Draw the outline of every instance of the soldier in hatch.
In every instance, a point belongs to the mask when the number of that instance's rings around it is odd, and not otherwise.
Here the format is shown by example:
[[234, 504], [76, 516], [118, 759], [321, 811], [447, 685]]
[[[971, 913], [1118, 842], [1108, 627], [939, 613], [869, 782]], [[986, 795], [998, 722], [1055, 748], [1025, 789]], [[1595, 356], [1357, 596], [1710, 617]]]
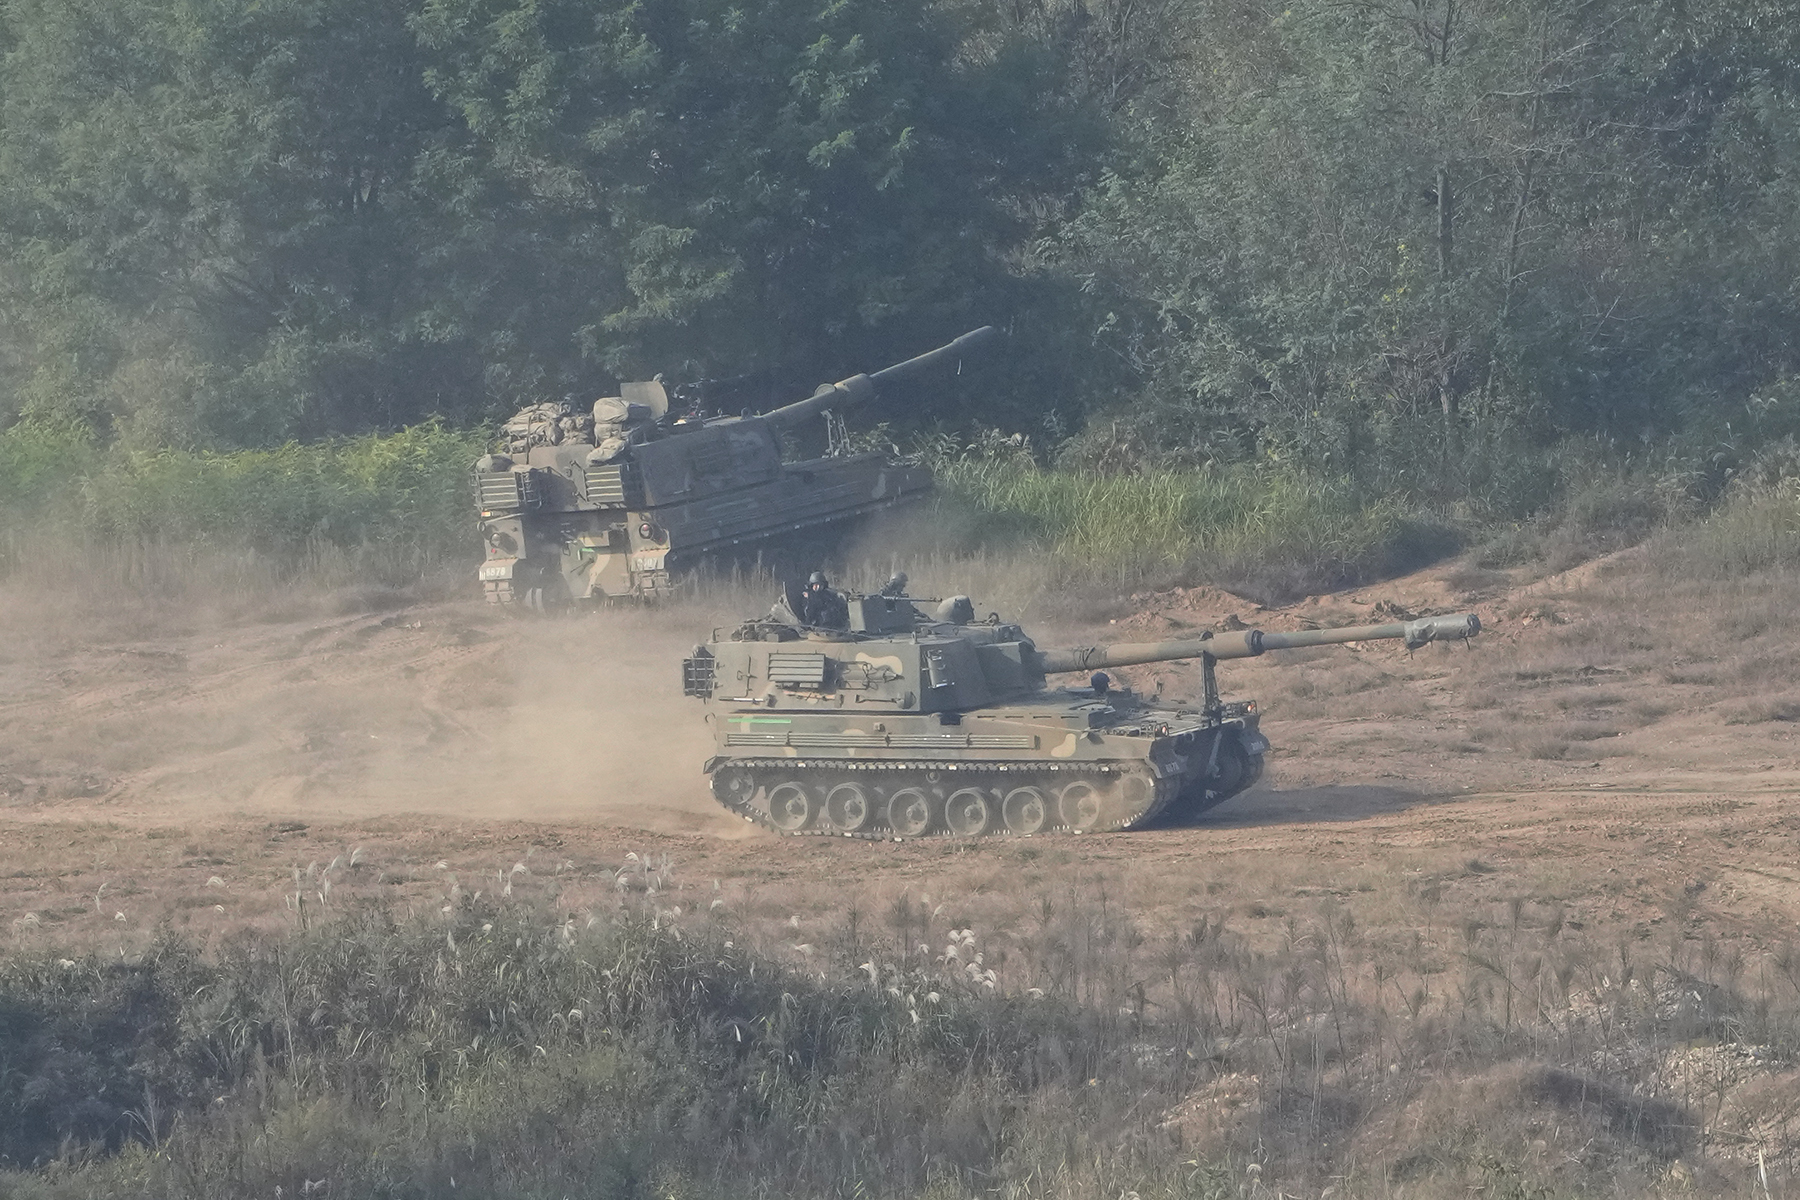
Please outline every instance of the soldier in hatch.
[[803, 624], [816, 628], [835, 629], [847, 629], [849, 624], [848, 606], [843, 597], [831, 589], [827, 578], [822, 571], [813, 571], [802, 594], [802, 611], [799, 615]]

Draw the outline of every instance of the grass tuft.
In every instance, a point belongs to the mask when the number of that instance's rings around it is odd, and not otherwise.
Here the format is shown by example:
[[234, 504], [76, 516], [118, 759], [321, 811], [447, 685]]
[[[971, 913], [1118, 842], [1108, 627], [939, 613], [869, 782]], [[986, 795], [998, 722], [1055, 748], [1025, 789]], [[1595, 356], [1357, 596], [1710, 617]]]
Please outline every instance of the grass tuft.
[[1671, 581], [1738, 579], [1764, 572], [1789, 573], [1800, 568], [1800, 479], [1787, 479], [1759, 486], [1736, 489], [1706, 517], [1690, 525], [1666, 532], [1649, 543], [1649, 560], [1658, 574]]

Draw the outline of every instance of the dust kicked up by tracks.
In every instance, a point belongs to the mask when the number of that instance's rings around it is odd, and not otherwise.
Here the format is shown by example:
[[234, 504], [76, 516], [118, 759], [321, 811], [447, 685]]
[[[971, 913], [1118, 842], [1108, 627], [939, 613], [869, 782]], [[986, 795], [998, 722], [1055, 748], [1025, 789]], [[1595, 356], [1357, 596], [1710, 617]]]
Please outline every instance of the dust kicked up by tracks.
[[151, 626], [103, 619], [12, 629], [0, 671], [9, 700], [0, 707], [0, 788], [14, 820], [59, 820], [76, 816], [126, 822], [208, 821], [223, 816], [346, 821], [404, 813], [457, 817], [600, 820], [657, 830], [737, 829], [693, 782], [707, 741], [667, 679], [683, 649], [681, 632], [642, 610], [599, 614], [585, 620], [509, 620], [482, 606], [449, 603], [380, 612], [217, 623], [204, 616], [167, 615]]

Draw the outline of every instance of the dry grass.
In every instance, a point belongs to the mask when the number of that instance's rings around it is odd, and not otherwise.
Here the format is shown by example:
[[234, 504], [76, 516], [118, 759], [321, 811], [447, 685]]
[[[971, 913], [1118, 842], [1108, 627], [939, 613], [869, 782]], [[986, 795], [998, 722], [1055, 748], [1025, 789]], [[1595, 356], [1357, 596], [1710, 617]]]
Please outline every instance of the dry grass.
[[[1777, 571], [1718, 582], [1668, 579], [1662, 559], [1652, 558], [1634, 567], [1597, 574], [1591, 582], [1504, 605], [1494, 635], [1517, 644], [1501, 653], [1484, 645], [1437, 706], [1449, 703], [1471, 714], [1462, 741], [1489, 748], [1504, 747], [1528, 760], [1554, 762], [1631, 753], [1641, 732], [1656, 738], [1678, 713], [1690, 728], [1696, 711], [1712, 710], [1728, 726], [1800, 721], [1800, 706], [1786, 685], [1800, 669], [1800, 649], [1786, 616], [1800, 599], [1800, 580]], [[1658, 553], [1674, 554], [1666, 542]]]
[[1766, 722], [1800, 722], [1800, 699], [1790, 695], [1784, 696], [1761, 698], [1728, 706], [1724, 711], [1726, 724], [1754, 724]]
[[1572, 747], [1568, 741], [1558, 737], [1531, 737], [1520, 740], [1515, 746], [1529, 758], [1548, 761], [1560, 761], [1569, 757]]
[[[667, 856], [637, 855], [610, 868], [529, 857], [485, 875], [436, 872], [444, 913], [395, 926], [371, 915], [332, 919], [331, 877], [354, 894], [396, 868], [368, 859], [295, 868], [292, 934], [234, 945], [202, 958], [167, 940], [113, 962], [35, 950], [0, 963], [0, 994], [13, 1012], [64, 1024], [58, 1075], [29, 1043], [9, 1042], [16, 1070], [0, 1097], [40, 1096], [33, 1123], [11, 1128], [8, 1154], [45, 1153], [68, 1131], [126, 1152], [0, 1180], [8, 1195], [243, 1195], [325, 1179], [339, 1195], [449, 1178], [486, 1195], [536, 1195], [598, 1176], [614, 1196], [1000, 1195], [1005, 1197], [1294, 1195], [1607, 1195], [1752, 1194], [1757, 1158], [1779, 1183], [1800, 1166], [1789, 1079], [1800, 1047], [1800, 954], [1714, 938], [1704, 886], [1663, 895], [1653, 936], [1624, 944], [1585, 933], [1556, 889], [1529, 892], [1490, 858], [1417, 854], [1403, 870], [1319, 879], [1298, 861], [1249, 881], [1227, 871], [1191, 881], [1189, 914], [1176, 925], [1146, 925], [1126, 889], [1049, 842], [982, 857], [945, 889], [844, 897], [785, 881], [716, 891]], [[188, 846], [197, 874], [233, 857], [231, 847]], [[90, 1088], [102, 1108], [60, 1107], [63, 1088]], [[130, 1032], [106, 1024], [130, 995], [142, 1016]], [[210, 890], [200, 887], [177, 908], [204, 909]]]

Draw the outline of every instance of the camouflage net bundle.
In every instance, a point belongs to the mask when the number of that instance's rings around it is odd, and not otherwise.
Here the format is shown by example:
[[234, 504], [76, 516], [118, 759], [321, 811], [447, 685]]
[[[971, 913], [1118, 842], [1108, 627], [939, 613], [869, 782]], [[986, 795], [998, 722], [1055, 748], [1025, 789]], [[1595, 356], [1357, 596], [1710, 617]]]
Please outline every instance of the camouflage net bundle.
[[593, 442], [594, 422], [590, 414], [578, 411], [569, 403], [541, 403], [518, 410], [502, 427], [508, 454], [523, 454], [533, 447], [559, 445], [565, 442]]

